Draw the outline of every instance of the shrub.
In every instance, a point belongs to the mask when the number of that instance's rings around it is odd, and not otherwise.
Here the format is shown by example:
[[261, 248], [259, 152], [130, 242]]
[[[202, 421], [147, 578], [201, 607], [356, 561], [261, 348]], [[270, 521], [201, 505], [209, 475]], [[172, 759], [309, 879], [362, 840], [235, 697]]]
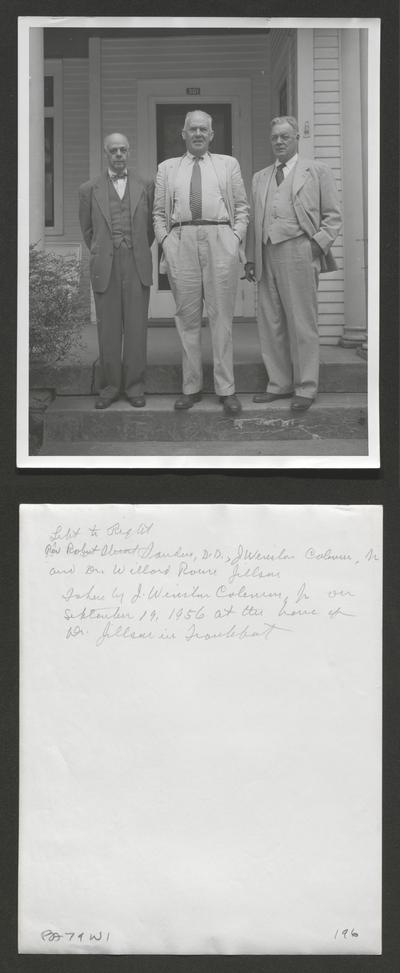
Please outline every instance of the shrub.
[[30, 246], [29, 286], [30, 338], [30, 349], [31, 361], [54, 362], [66, 356], [73, 344], [79, 344], [80, 333], [89, 316], [88, 301], [81, 288], [81, 270], [79, 260], [73, 256], [69, 257], [62, 257], [54, 253], [41, 250], [35, 244]]

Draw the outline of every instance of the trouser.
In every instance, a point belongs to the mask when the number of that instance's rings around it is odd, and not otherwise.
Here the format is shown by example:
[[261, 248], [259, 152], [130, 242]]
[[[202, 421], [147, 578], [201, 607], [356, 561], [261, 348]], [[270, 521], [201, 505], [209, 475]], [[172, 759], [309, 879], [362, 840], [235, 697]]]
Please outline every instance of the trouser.
[[213, 352], [215, 393], [224, 397], [234, 393], [232, 325], [239, 271], [239, 242], [231, 227], [227, 225], [173, 227], [164, 244], [164, 251], [171, 289], [176, 305], [175, 321], [182, 347], [183, 393], [188, 394], [199, 392], [202, 387], [201, 327], [203, 297], [210, 326]]
[[123, 242], [119, 248], [114, 248], [113, 261], [109, 284], [106, 291], [102, 293], [94, 292], [97, 321], [101, 375], [101, 396], [106, 397], [117, 397], [121, 391], [130, 396], [143, 395], [145, 378], [148, 309], [150, 288], [142, 285], [131, 250]]
[[272, 393], [283, 393], [295, 391], [296, 395], [314, 398], [318, 387], [319, 363], [319, 341], [317, 292], [320, 268], [319, 257], [313, 258], [310, 241], [307, 236], [303, 235], [274, 245], [269, 241], [263, 247], [263, 274], [258, 286], [258, 310], [257, 317], [262, 357], [269, 378], [267, 390]]

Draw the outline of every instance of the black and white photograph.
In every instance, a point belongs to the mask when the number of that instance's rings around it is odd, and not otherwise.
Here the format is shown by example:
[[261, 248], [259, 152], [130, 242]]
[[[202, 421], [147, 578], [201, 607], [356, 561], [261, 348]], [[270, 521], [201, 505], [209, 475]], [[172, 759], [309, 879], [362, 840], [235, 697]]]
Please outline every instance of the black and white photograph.
[[23, 18], [19, 18], [19, 92], [18, 467], [237, 468], [377, 468], [379, 462], [379, 20], [364, 18], [180, 18]]

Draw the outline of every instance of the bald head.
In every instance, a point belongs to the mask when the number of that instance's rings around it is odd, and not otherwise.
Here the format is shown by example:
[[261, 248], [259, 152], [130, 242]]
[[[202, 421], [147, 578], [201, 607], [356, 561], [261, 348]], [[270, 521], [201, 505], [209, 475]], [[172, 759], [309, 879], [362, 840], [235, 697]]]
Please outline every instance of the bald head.
[[129, 143], [127, 137], [120, 133], [113, 133], [106, 136], [104, 140], [104, 151], [109, 168], [113, 171], [117, 173], [125, 168], [129, 155]]

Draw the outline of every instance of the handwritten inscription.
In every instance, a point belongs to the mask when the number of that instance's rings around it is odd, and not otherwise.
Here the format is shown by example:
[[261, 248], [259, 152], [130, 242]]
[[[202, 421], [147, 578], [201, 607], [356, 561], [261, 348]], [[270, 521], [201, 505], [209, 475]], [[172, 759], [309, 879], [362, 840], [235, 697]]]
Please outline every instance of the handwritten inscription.
[[56, 583], [55, 597], [63, 622], [65, 639], [77, 642], [88, 640], [98, 648], [125, 643], [179, 640], [188, 647], [220, 642], [275, 643], [294, 636], [299, 626], [312, 625], [316, 633], [321, 617], [340, 627], [358, 617], [362, 586], [358, 581], [359, 563], [374, 565], [379, 558], [371, 548], [357, 553], [331, 545], [317, 547], [311, 544], [291, 550], [289, 545], [261, 544], [254, 546], [235, 540], [214, 546], [171, 534], [167, 541], [154, 520], [127, 519], [103, 525], [96, 522], [90, 525], [58, 524], [47, 536], [43, 551], [50, 583]]
[[338, 938], [338, 936], [345, 940], [348, 938], [358, 938], [359, 934], [354, 928], [350, 929], [347, 927], [341, 930], [337, 929], [334, 936], [334, 940]]
[[42, 931], [40, 935], [42, 942], [51, 944], [56, 943], [84, 944], [94, 945], [98, 943], [108, 943], [110, 939], [110, 932], [104, 932], [101, 930], [95, 932], [93, 931], [66, 931], [62, 932], [48, 928]]

